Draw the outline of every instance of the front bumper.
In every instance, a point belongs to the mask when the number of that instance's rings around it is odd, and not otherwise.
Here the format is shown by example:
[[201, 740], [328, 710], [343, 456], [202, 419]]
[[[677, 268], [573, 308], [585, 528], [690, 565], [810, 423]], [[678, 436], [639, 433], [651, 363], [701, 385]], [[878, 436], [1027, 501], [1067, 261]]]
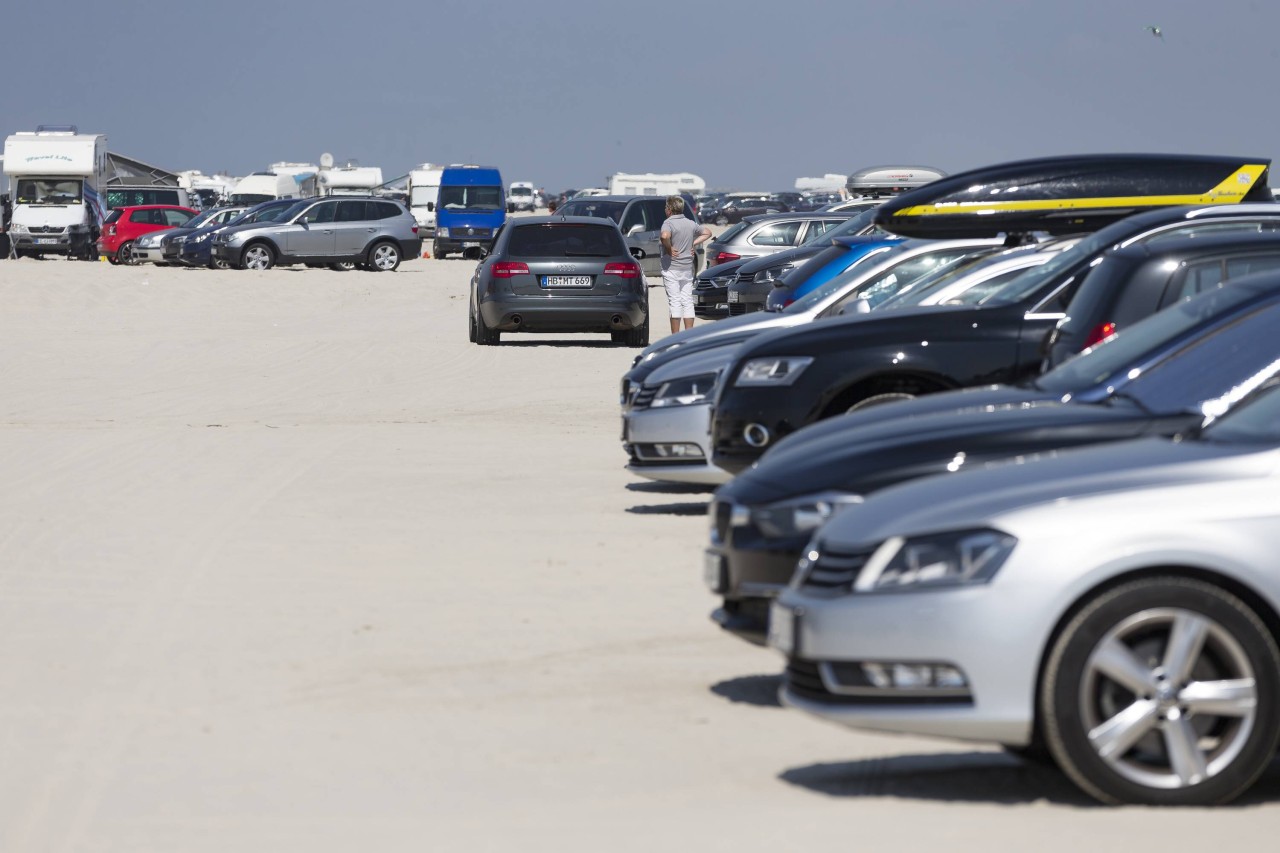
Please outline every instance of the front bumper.
[[210, 263], [212, 256], [211, 249], [212, 243], [207, 242], [199, 244], [184, 243], [176, 257], [179, 262], [192, 266], [206, 266]]
[[[783, 437], [808, 424], [808, 419], [794, 414], [785, 404], [794, 389], [790, 387], [768, 388], [735, 388], [725, 389], [714, 415], [712, 431], [712, 461], [718, 466], [736, 475], [756, 462], [766, 450]], [[767, 442], [756, 446], [747, 441], [747, 427], [754, 425], [762, 426], [767, 432]]]
[[65, 231], [58, 233], [37, 233], [8, 231], [7, 235], [14, 250], [26, 253], [55, 253], [64, 254], [92, 244], [89, 234], [83, 231]]
[[727, 287], [714, 287], [699, 288], [695, 286], [694, 295], [694, 305], [695, 315], [702, 319], [718, 319], [729, 316], [730, 308], [727, 297]]
[[571, 296], [560, 293], [535, 295], [489, 294], [478, 307], [488, 328], [510, 332], [603, 332], [624, 331], [642, 326], [647, 318], [647, 297], [641, 293], [623, 293], [598, 296]]
[[133, 255], [136, 260], [140, 262], [160, 263], [164, 261], [164, 247], [160, 244], [141, 246], [135, 241], [133, 248]]
[[241, 246], [228, 243], [214, 243], [210, 249], [211, 257], [216, 258], [234, 267], [239, 265], [243, 247]]
[[765, 309], [768, 296], [773, 289], [771, 284], [756, 284], [752, 282], [734, 284], [727, 289], [727, 298], [730, 310], [733, 314], [750, 313]]
[[439, 237], [438, 233], [432, 237], [433, 247], [437, 253], [441, 252], [454, 253], [475, 249], [491, 250], [493, 243], [491, 232], [487, 232], [485, 236], [467, 236], [457, 237], [453, 236], [447, 237]]
[[704, 554], [704, 579], [710, 591], [723, 597], [723, 607], [712, 614], [712, 619], [727, 630], [753, 642], [763, 644], [769, 621], [768, 603], [781, 594], [791, 580], [807, 539], [772, 539], [766, 536], [748, 519], [735, 518], [734, 505], [717, 499], [710, 508], [711, 540]]
[[[915, 593], [846, 595], [828, 599], [788, 589], [773, 606], [795, 612], [794, 642], [781, 699], [785, 704], [825, 719], [860, 729], [995, 742], [1019, 746], [1030, 744], [1034, 720], [1034, 699], [1042, 636], [1047, 627], [1036, 625], [1043, 617], [1036, 608], [1012, 608], [996, 583], [979, 587]], [[966, 697], [921, 695], [910, 699], [868, 690], [851, 696], [846, 684], [839, 682], [831, 665], [855, 662], [939, 663], [957, 667], [967, 679]]]
[[[694, 404], [683, 406], [635, 409], [624, 412], [622, 441], [629, 460], [626, 467], [629, 472], [651, 480], [704, 485], [718, 485], [728, 481], [732, 475], [710, 463], [710, 404]], [[669, 445], [695, 445], [699, 451], [697, 456], [673, 456], [668, 452], [664, 455], [662, 448]]]

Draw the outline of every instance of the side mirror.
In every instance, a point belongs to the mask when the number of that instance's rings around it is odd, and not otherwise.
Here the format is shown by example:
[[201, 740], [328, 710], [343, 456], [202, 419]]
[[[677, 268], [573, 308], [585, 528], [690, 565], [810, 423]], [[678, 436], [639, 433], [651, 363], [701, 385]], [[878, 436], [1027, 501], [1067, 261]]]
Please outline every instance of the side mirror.
[[646, 252], [642, 249], [638, 247], [632, 247], [629, 249], [631, 256], [637, 260], [643, 259], [646, 255]]
[[627, 232], [627, 236], [632, 236], [636, 234], [641, 233], [645, 230], [643, 224], [637, 223], [630, 228]]
[[426, 206], [428, 212], [434, 212], [435, 208], [435, 202], [428, 202]]

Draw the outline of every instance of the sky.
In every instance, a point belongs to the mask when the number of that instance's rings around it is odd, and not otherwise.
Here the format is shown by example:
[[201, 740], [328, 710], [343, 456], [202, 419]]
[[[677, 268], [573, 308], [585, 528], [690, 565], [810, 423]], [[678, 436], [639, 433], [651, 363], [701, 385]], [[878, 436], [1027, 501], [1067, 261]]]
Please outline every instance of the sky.
[[247, 174], [280, 160], [316, 163], [324, 151], [397, 177], [419, 162], [495, 164], [508, 182], [525, 179], [550, 190], [601, 186], [613, 172], [695, 172], [713, 189], [791, 190], [797, 178], [891, 164], [930, 166], [953, 172], [1015, 159], [1062, 154], [1149, 151], [1274, 157], [1280, 140], [1280, 111], [1272, 94], [1280, 73], [1280, 4], [1270, 0], [896, 0], [791, 0], [712, 2], [573, 0], [427, 0], [354, 3], [331, 0], [222, 0], [217, 2], [48, 0], [5, 4], [3, 14], [5, 85], [0, 91], [0, 134], [73, 123], [84, 133], [105, 133], [111, 150], [164, 168]]

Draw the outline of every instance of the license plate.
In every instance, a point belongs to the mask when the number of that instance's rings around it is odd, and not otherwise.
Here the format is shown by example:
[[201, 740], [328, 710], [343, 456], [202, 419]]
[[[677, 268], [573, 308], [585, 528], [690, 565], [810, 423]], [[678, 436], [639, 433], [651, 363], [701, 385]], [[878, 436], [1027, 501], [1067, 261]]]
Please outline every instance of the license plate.
[[711, 592], [719, 594], [724, 592], [726, 584], [725, 559], [722, 555], [712, 551], [705, 551], [704, 556], [704, 582]]
[[55, 238], [36, 238], [35, 241], [36, 244], [47, 245], [53, 245], [58, 243], [58, 240]]
[[800, 620], [800, 614], [790, 608], [776, 602], [771, 606], [767, 640], [768, 645], [785, 654], [793, 656], [799, 653], [798, 633]]
[[481, 244], [478, 242], [463, 242], [461, 246], [465, 249], [470, 248], [479, 248]]
[[589, 276], [542, 276], [542, 287], [591, 287], [593, 279]]
[[740, 301], [738, 293], [734, 291], [730, 290], [728, 293], [728, 301], [731, 303], [736, 303]]

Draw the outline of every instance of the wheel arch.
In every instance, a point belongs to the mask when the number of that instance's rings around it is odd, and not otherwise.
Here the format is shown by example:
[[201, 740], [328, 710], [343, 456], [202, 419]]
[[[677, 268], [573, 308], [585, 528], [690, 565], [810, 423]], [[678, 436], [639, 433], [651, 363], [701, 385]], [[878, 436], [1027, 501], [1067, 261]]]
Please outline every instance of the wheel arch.
[[823, 406], [819, 419], [842, 413], [854, 404], [869, 397], [887, 393], [909, 393], [916, 395], [952, 390], [960, 386], [940, 374], [922, 370], [890, 371], [878, 371], [861, 377], [843, 386], [830, 395]]
[[1207, 567], [1182, 564], [1158, 564], [1132, 569], [1107, 578], [1079, 594], [1061, 613], [1039, 651], [1032, 700], [1033, 717], [1032, 732], [1032, 745], [1043, 745], [1042, 719], [1039, 700], [1050, 654], [1066, 627], [1088, 603], [1109, 590], [1137, 580], [1154, 577], [1174, 577], [1200, 581], [1220, 588], [1237, 597], [1252, 609], [1262, 621], [1276, 643], [1280, 646], [1280, 613], [1265, 597], [1252, 587], [1236, 578]]

